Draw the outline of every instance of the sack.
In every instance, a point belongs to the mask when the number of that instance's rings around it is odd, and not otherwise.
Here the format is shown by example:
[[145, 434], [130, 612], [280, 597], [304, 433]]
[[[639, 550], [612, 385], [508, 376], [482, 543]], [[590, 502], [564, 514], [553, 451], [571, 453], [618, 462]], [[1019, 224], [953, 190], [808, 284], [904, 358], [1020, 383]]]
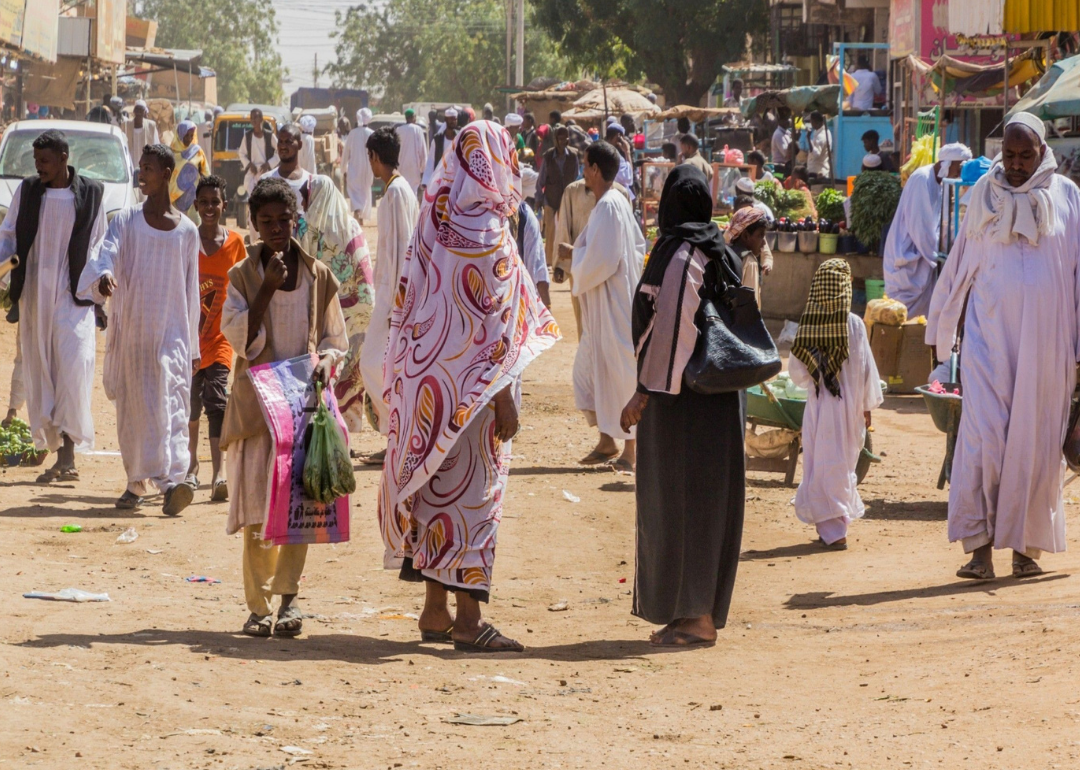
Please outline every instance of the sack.
[[[753, 290], [739, 285], [739, 280], [726, 261], [711, 260], [706, 269], [706, 290], [695, 321], [699, 334], [695, 349], [684, 371], [684, 383], [693, 391], [705, 396], [742, 390], [762, 383], [778, 374], [782, 368], [779, 353], [762, 320]], [[727, 274], [724, 278], [718, 275], [718, 262]]]
[[354, 471], [347, 446], [339, 426], [330, 413], [323, 398], [321, 382], [317, 388], [318, 406], [309, 428], [310, 434], [303, 471], [303, 482], [305, 493], [310, 499], [323, 504], [331, 504], [339, 498], [346, 497], [355, 491]]

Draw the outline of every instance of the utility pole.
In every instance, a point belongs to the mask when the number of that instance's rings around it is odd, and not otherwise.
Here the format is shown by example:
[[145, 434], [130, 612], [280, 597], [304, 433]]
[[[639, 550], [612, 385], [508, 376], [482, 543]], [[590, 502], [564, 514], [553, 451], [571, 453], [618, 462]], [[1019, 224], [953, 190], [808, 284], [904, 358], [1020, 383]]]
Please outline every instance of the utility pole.
[[313, 77], [314, 83], [314, 87], [318, 88], [319, 69], [318, 60], [318, 54], [317, 51], [314, 55]]
[[524, 53], [525, 5], [524, 0], [517, 0], [517, 23], [516, 70], [515, 85], [524, 87]]
[[[504, 0], [506, 35], [506, 46], [505, 81], [506, 85], [519, 85], [514, 83], [513, 78], [512, 58], [513, 54], [513, 40], [514, 24], [513, 9], [515, 0]], [[511, 111], [512, 98], [509, 93], [506, 96], [506, 110]]]

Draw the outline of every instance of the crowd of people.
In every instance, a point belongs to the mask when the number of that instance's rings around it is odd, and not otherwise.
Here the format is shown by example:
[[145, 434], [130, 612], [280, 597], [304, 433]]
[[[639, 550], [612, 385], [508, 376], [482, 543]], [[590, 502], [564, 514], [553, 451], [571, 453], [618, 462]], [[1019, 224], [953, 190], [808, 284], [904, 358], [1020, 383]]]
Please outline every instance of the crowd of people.
[[[57, 454], [37, 482], [77, 481], [76, 452], [92, 447], [96, 326], [107, 319], [103, 389], [116, 406], [118, 442], [128, 482], [115, 506], [138, 509], [156, 487], [165, 516], [179, 515], [199, 492], [198, 426], [205, 411], [211, 452], [210, 499], [228, 503], [227, 533], [242, 533], [247, 635], [294, 637], [303, 631], [303, 614], [296, 600], [308, 546], [264, 541], [274, 444], [248, 371], [256, 365], [315, 355], [314, 379], [332, 389], [348, 432], [376, 428], [386, 448], [360, 460], [383, 468], [377, 507], [386, 568], [425, 586], [420, 638], [475, 653], [524, 649], [485, 620], [526, 366], [562, 337], [550, 310], [549, 282], [569, 281], [579, 339], [573, 367], [574, 401], [599, 440], [580, 463], [636, 475], [637, 521], [633, 614], [659, 626], [651, 643], [665, 647], [708, 646], [726, 622], [738, 564], [745, 495], [745, 394], [688, 388], [683, 375], [698, 346], [700, 300], [738, 286], [759, 293], [773, 265], [764, 234], [772, 212], [744, 188], [725, 232], [713, 221], [713, 191], [696, 135], [685, 131], [659, 203], [657, 240], [650, 253], [631, 205], [637, 187], [627, 126], [613, 118], [595, 137], [554, 113], [539, 127], [531, 114], [476, 120], [451, 108], [428, 136], [410, 111], [403, 126], [373, 129], [366, 107], [344, 140], [344, 188], [312, 168], [309, 122], [269, 126], [256, 109], [240, 149], [250, 216], [249, 243], [224, 223], [229, 191], [207, 168], [194, 125], [181, 122], [168, 148], [139, 104], [126, 131], [138, 157], [140, 203], [105, 221], [101, 185], [71, 168], [65, 135], [47, 129], [33, 142], [36, 175], [21, 182], [0, 230], [0, 258], [20, 257], [9, 284], [32, 434], [37, 446]], [[901, 301], [928, 317], [927, 337], [943, 360], [953, 354], [961, 327], [965, 402], [950, 490], [949, 533], [971, 556], [960, 577], [993, 578], [992, 549], [1012, 548], [1014, 576], [1039, 575], [1039, 554], [1064, 549], [1062, 446], [1080, 351], [1080, 192], [1056, 170], [1041, 121], [1022, 115], [1007, 125], [1002, 156], [977, 186], [959, 238], [938, 279], [931, 210], [943, 178], [957, 174], [967, 148], [943, 147], [939, 162], [910, 179], [886, 245], [885, 264]], [[797, 518], [814, 526], [824, 548], [845, 549], [849, 524], [864, 514], [854, 467], [882, 394], [864, 321], [852, 313], [852, 279], [847, 261], [831, 258], [818, 267], [790, 354], [790, 379], [808, 391], [803, 433], [804, 475], [793, 502]], [[820, 114], [809, 116], [807, 172], [828, 178], [829, 135]], [[784, 114], [772, 139], [773, 167], [805, 185], [810, 180], [791, 166], [793, 146]], [[362, 227], [374, 212], [379, 242], [373, 268]], [[376, 206], [371, 186], [377, 178], [385, 191]], [[749, 159], [765, 174], [765, 157]]]

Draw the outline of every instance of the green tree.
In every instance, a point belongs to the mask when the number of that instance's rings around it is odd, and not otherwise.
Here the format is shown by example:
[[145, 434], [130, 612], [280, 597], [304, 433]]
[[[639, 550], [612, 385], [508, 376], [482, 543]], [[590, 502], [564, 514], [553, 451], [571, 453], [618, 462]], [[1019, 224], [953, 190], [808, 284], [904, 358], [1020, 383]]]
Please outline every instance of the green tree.
[[[495, 88], [505, 83], [505, 3], [501, 0], [387, 0], [383, 3], [361, 4], [336, 17], [336, 61], [326, 68], [337, 87], [383, 88], [382, 101], [394, 108], [412, 100], [449, 101], [475, 105], [499, 101]], [[537, 76], [574, 77], [574, 70], [545, 32], [529, 22], [526, 26], [525, 83]]]
[[724, 63], [741, 59], [748, 36], [759, 40], [768, 29], [768, 5], [766, 0], [531, 0], [537, 23], [545, 28], [566, 54], [603, 73], [619, 65], [632, 75], [640, 72], [661, 87], [669, 103], [698, 104], [713, 83]]
[[216, 72], [218, 95], [221, 103], [242, 102], [278, 104], [283, 99], [282, 82], [286, 73], [277, 50], [278, 28], [271, 0], [140, 0], [133, 4], [133, 14], [158, 21], [157, 45], [168, 48], [202, 49], [202, 64]]

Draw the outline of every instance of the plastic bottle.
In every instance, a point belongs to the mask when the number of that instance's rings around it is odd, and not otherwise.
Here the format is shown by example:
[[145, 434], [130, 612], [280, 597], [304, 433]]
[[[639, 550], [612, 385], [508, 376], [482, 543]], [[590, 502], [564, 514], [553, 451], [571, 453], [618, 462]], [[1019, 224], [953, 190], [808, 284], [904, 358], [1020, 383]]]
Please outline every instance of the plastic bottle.
[[134, 527], [129, 527], [117, 538], [116, 542], [124, 544], [133, 542], [138, 538], [138, 534]]
[[82, 527], [77, 524], [68, 524], [61, 527], [61, 532], [66, 533], [77, 533], [82, 531]]

